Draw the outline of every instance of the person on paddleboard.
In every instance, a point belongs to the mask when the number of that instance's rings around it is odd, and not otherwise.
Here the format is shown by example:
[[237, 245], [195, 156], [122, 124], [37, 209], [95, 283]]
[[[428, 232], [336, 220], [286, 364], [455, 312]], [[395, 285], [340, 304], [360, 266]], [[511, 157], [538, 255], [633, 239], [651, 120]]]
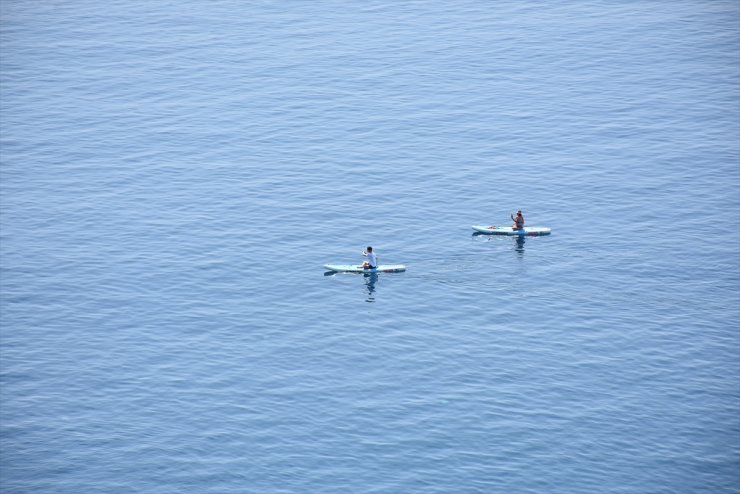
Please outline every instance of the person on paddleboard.
[[368, 246], [366, 250], [361, 253], [369, 259], [363, 263], [362, 267], [365, 269], [373, 269], [377, 268], [377, 257], [373, 250], [372, 246]]
[[524, 228], [524, 218], [521, 210], [518, 210], [515, 218], [513, 214], [512, 213], [511, 217], [514, 222], [515, 223], [511, 226], [515, 230], [520, 230]]

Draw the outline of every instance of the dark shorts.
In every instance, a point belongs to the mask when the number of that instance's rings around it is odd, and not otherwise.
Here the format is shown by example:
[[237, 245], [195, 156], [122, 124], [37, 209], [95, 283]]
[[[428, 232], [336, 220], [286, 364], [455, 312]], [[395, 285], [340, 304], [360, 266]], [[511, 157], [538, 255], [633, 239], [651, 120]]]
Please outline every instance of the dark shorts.
[[368, 269], [377, 269], [377, 266], [363, 266], [363, 268], [367, 270]]

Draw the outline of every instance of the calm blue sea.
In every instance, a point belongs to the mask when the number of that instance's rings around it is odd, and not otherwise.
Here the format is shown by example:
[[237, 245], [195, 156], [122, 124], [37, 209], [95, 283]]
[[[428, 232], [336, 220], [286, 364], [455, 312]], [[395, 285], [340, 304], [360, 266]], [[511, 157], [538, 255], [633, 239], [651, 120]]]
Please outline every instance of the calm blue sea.
[[[740, 492], [740, 4], [735, 0], [413, 1], [183, 0], [3, 0], [0, 8], [0, 488], [3, 493], [389, 494], [406, 493], [724, 494]], [[508, 225], [515, 210], [522, 209], [528, 225], [551, 227], [553, 235], [525, 240], [474, 235], [470, 225]], [[357, 263], [370, 244], [384, 263], [406, 263], [405, 274], [326, 275], [322, 265]]]

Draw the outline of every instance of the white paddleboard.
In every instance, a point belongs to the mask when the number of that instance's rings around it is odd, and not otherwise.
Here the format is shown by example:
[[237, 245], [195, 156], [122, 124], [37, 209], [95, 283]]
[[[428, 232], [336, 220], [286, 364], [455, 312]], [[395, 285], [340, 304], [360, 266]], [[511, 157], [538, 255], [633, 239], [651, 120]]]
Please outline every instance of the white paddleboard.
[[515, 230], [510, 226], [478, 226], [474, 225], [472, 228], [477, 232], [494, 235], [529, 236], [535, 236], [548, 235], [552, 232], [550, 228], [540, 227], [525, 227], [522, 229]]
[[360, 265], [324, 265], [324, 268], [331, 271], [340, 272], [363, 273], [393, 272], [401, 272], [406, 270], [406, 266], [398, 264], [397, 265], [383, 264], [379, 264], [375, 269], [365, 269]]

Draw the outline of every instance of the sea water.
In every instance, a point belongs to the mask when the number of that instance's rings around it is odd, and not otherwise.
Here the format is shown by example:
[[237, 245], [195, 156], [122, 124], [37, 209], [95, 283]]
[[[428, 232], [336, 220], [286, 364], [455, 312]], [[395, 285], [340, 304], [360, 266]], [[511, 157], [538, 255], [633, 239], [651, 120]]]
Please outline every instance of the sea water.
[[[412, 1], [408, 2], [131, 0], [5, 1], [0, 4], [0, 205], [1, 301], [0, 324], [0, 489], [16, 493], [740, 493], [740, 8], [736, 1]], [[520, 208], [528, 225], [552, 228], [552, 236], [520, 239], [473, 235], [471, 224], [506, 225]], [[406, 263], [407, 272], [375, 275], [325, 274], [323, 264], [359, 263], [370, 244], [382, 263]]]

